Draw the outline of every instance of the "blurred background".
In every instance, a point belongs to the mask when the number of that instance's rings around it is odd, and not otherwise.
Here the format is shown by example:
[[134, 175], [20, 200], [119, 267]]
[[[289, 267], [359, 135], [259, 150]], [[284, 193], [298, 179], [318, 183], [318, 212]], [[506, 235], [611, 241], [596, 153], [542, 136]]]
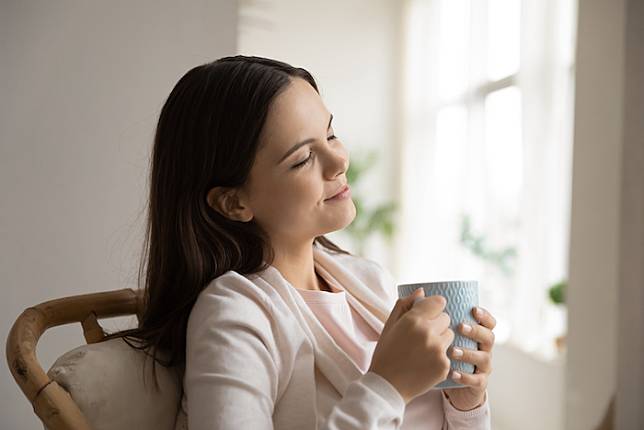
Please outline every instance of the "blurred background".
[[[334, 131], [349, 149], [352, 165], [348, 175], [359, 214], [351, 227], [328, 235], [342, 247], [386, 265], [399, 283], [460, 279], [479, 279], [481, 305], [497, 318], [493, 371], [488, 386], [494, 429], [644, 429], [644, 335], [644, 43], [644, 3], [632, 0], [332, 0], [324, 2], [239, 0], [105, 2], [5, 0], [0, 5], [0, 143], [0, 273], [5, 294], [0, 302], [0, 325], [3, 342], [20, 311], [41, 301], [77, 294], [134, 287], [144, 227], [149, 152], [160, 108], [175, 83], [188, 69], [226, 55], [243, 54], [275, 58], [309, 70], [318, 82], [324, 103], [334, 115]], [[0, 367], [0, 428], [17, 429], [42, 428], [5, 365]], [[47, 333], [39, 343], [38, 358], [47, 369], [58, 356], [84, 342], [80, 327], [61, 327]], [[130, 321], [116, 319], [111, 327], [124, 328]]]

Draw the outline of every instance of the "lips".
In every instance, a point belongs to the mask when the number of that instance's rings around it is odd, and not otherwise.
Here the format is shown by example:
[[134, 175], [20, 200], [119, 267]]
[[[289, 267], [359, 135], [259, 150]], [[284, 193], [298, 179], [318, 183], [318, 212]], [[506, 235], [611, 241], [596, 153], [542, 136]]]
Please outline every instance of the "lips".
[[328, 200], [331, 199], [335, 197], [341, 193], [348, 189], [348, 185], [346, 184], [341, 187], [341, 188], [337, 190], [335, 194], [334, 194], [330, 197], [324, 200]]

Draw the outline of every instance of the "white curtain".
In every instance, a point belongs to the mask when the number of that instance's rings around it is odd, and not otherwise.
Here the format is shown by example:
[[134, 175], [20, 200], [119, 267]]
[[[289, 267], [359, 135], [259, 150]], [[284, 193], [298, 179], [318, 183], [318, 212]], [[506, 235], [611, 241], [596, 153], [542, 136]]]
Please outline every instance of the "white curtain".
[[497, 317], [496, 342], [508, 342], [545, 359], [557, 358], [553, 337], [565, 333], [565, 308], [549, 303], [547, 288], [567, 278], [567, 269], [572, 141], [573, 63], [575, 0], [407, 0], [405, 12], [403, 112], [401, 219], [395, 254], [398, 258], [395, 268], [400, 283], [452, 279], [476, 279], [480, 281], [480, 302]]

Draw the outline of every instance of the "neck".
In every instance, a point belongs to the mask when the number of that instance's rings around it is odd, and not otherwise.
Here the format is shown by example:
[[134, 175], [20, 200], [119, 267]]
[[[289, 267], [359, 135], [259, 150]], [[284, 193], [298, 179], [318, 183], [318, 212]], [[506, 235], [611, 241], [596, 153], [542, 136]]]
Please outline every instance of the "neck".
[[299, 249], [274, 247], [275, 258], [272, 264], [281, 274], [284, 278], [296, 288], [305, 290], [324, 291], [328, 291], [324, 281], [320, 279], [315, 271], [313, 245], [310, 241], [304, 246], [297, 248]]

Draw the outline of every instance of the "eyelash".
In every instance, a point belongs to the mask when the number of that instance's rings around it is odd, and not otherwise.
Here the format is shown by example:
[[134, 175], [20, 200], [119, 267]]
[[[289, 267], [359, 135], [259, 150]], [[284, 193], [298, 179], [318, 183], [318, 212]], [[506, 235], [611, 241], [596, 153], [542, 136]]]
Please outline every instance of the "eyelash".
[[[305, 160], [293, 166], [293, 169], [297, 169], [302, 167], [310, 162], [313, 158], [312, 151], [309, 152], [309, 157]], [[337, 136], [333, 135], [327, 138], [328, 140], [332, 140], [337, 138]]]

